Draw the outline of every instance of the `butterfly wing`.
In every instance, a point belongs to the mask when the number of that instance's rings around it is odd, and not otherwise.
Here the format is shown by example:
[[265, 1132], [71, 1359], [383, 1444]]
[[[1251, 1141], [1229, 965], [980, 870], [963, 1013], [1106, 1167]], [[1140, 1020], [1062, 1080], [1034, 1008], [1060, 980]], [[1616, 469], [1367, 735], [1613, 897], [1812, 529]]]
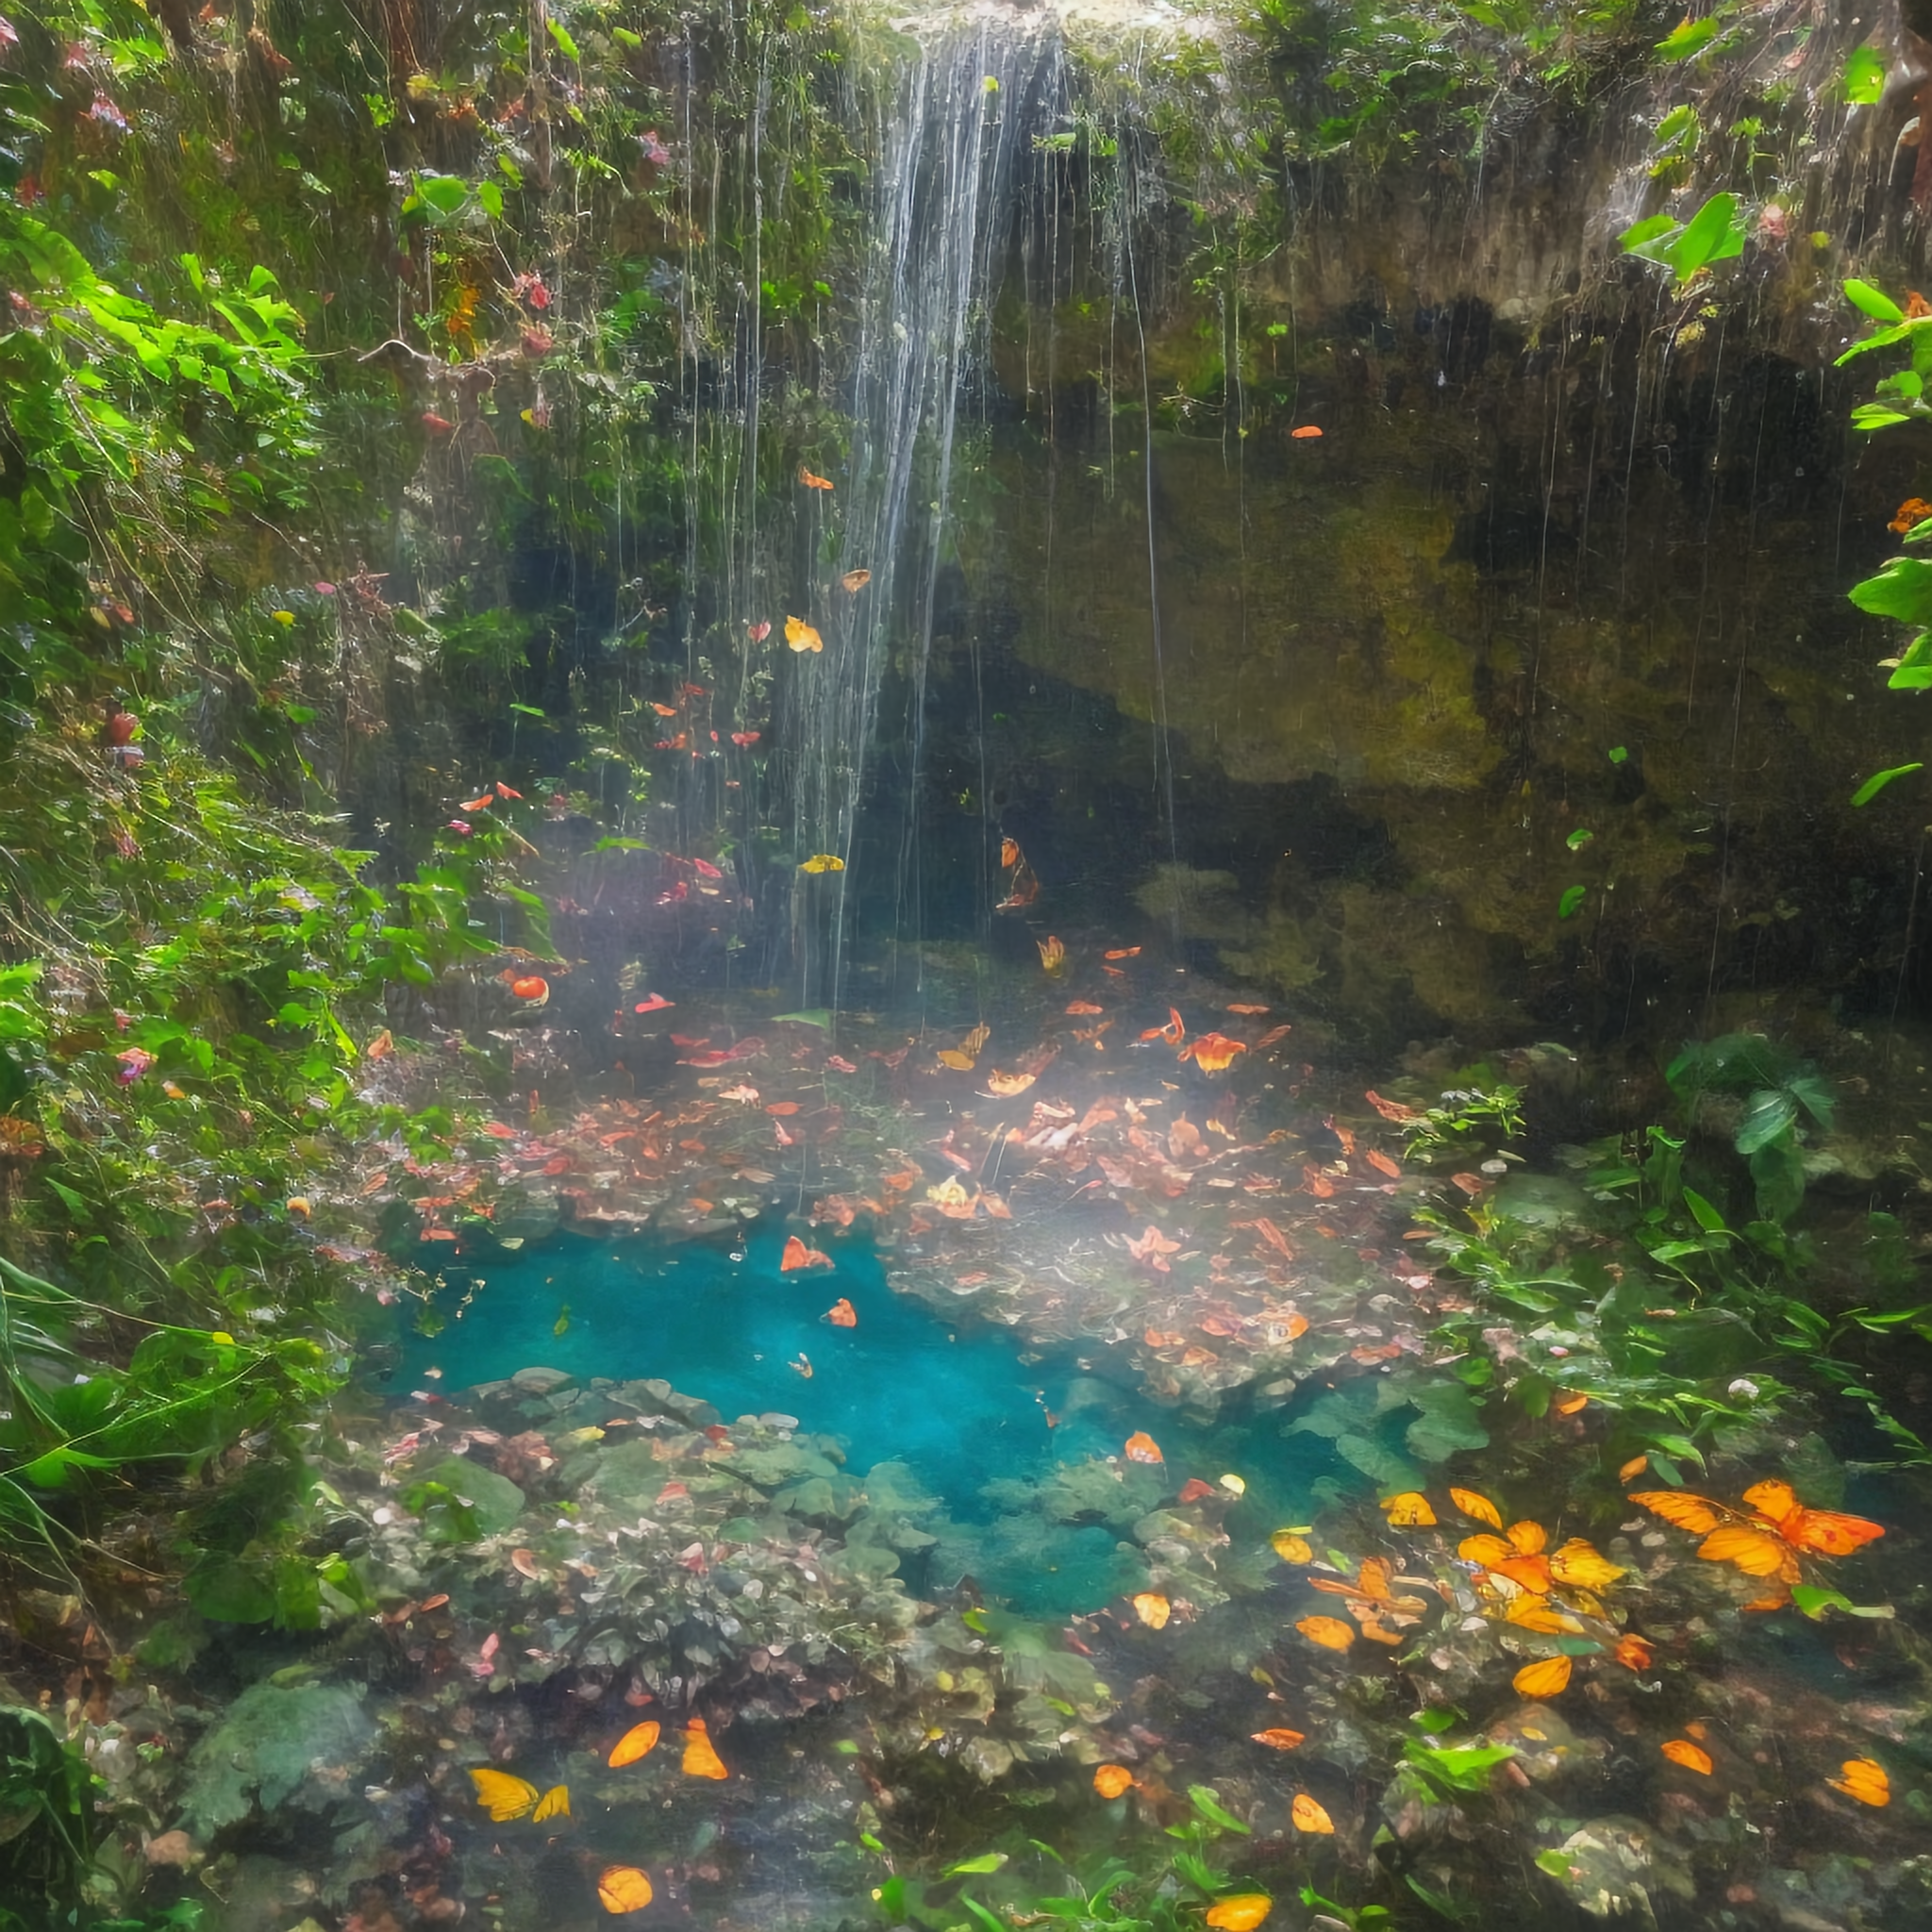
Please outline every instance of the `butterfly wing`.
[[532, 1784], [512, 1774], [487, 1768], [473, 1768], [470, 1774], [476, 1790], [478, 1803], [486, 1808], [493, 1822], [500, 1824], [520, 1818], [531, 1811], [538, 1802], [539, 1792]]
[[1822, 1555], [1836, 1557], [1850, 1555], [1864, 1544], [1887, 1533], [1881, 1525], [1855, 1516], [1836, 1512], [1801, 1509], [1795, 1524], [1789, 1521], [1779, 1526], [1785, 1537], [1799, 1547]]
[[1706, 1751], [1686, 1740], [1673, 1739], [1662, 1743], [1660, 1749], [1663, 1756], [1670, 1761], [1687, 1769], [1707, 1776], [1713, 1773], [1713, 1760]]
[[1530, 1521], [1523, 1521], [1510, 1524], [1505, 1534], [1516, 1553], [1525, 1556], [1534, 1556], [1543, 1552], [1547, 1543], [1547, 1533], [1542, 1525]]
[[1874, 1759], [1861, 1758], [1843, 1761], [1841, 1778], [1826, 1780], [1831, 1787], [1869, 1806], [1883, 1807], [1890, 1803], [1890, 1795], [1889, 1777], [1883, 1766]]
[[1695, 1534], [1707, 1535], [1723, 1523], [1735, 1521], [1737, 1513], [1708, 1499], [1683, 1491], [1664, 1490], [1631, 1493], [1629, 1499], [1673, 1525]]
[[1549, 1557], [1552, 1576], [1558, 1584], [1590, 1591], [1606, 1590], [1627, 1573], [1625, 1569], [1610, 1562], [1583, 1539], [1571, 1539]]
[[1845, 1556], [1885, 1533], [1882, 1526], [1861, 1518], [1837, 1512], [1807, 1509], [1801, 1505], [1791, 1486], [1780, 1480], [1768, 1478], [1745, 1491], [1743, 1500], [1776, 1526], [1779, 1535], [1794, 1546], [1826, 1556]]
[[1790, 1581], [1797, 1574], [1795, 1559], [1789, 1546], [1776, 1535], [1750, 1524], [1721, 1524], [1703, 1540], [1696, 1554], [1705, 1560], [1729, 1563], [1747, 1575], [1761, 1577], [1782, 1576]]
[[565, 1785], [558, 1785], [547, 1790], [536, 1804], [531, 1814], [533, 1822], [541, 1823], [558, 1816], [569, 1817], [570, 1813], [569, 1790]]

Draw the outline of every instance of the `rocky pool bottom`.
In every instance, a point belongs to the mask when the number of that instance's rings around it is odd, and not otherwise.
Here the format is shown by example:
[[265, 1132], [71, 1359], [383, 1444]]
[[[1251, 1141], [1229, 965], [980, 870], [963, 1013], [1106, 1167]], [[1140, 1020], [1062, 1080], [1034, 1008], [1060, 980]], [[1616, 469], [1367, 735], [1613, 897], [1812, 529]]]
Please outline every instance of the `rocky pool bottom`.
[[[1352, 1104], [1244, 1014], [1246, 1058], [1208, 1072], [1157, 1036], [1134, 1058], [1051, 1031], [993, 1085], [879, 1036], [830, 1040], [815, 1022], [688, 1027], [657, 1095], [506, 1108], [441, 1148], [377, 1147], [334, 1196], [302, 1203], [319, 1244], [367, 1269], [373, 1312], [361, 1381], [315, 1440], [310, 1489], [278, 1541], [279, 1624], [250, 1553], [207, 1557], [181, 1608], [128, 1587], [110, 1635], [50, 1591], [31, 1641], [72, 1658], [66, 1717], [109, 1790], [124, 1890], [200, 1907], [207, 1932], [407, 1932], [459, 1923], [541, 1932], [630, 1921], [607, 1874], [641, 1872], [653, 1892], [634, 1922], [751, 1927], [1087, 1924], [1311, 1925], [1892, 1927], [1932, 1913], [1923, 1483], [1875, 1423], [1912, 1348], [1913, 1240], [1903, 1223], [1830, 1208], [1813, 1241], [1750, 1220], [1749, 1182], [1666, 1133], [1526, 1154], [1518, 1091], [1415, 1077]], [[1887, 1532], [1853, 1541], [1745, 1495], [1771, 1478]], [[1687, 1491], [1741, 1542], [1724, 1561], [1655, 1499]]]

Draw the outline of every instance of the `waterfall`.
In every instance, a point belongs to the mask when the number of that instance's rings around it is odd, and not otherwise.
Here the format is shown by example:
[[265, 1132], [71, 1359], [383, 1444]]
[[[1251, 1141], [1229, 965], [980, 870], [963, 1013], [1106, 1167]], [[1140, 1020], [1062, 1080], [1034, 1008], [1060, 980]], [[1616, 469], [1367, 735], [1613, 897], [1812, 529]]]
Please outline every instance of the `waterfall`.
[[[896, 866], [898, 897], [918, 923], [917, 768], [939, 575], [947, 553], [955, 445], [964, 399], [983, 363], [989, 320], [1035, 162], [1035, 135], [1054, 125], [1065, 77], [1061, 43], [1050, 25], [1001, 8], [913, 30], [867, 137], [874, 158], [872, 219], [844, 403], [852, 441], [832, 491], [809, 491], [805, 566], [788, 580], [803, 584], [811, 608], [792, 610], [823, 634], [824, 652], [796, 657], [782, 682], [778, 736], [790, 761], [790, 832], [797, 854], [830, 853], [848, 870], [800, 877], [795, 885], [793, 941], [801, 956], [804, 1003], [836, 1005], [849, 944], [854, 881], [863, 867]], [[904, 677], [908, 701], [906, 810], [895, 851], [856, 850], [860, 811], [875, 774], [881, 691], [890, 668]], [[872, 574], [856, 591], [842, 582], [854, 571]]]

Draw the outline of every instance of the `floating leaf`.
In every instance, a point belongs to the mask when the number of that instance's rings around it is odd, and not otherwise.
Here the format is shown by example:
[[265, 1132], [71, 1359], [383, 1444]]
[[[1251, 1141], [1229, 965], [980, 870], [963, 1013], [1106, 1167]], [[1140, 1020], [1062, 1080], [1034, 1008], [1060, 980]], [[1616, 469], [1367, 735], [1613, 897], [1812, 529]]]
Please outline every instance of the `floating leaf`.
[[1682, 1739], [1673, 1739], [1663, 1742], [1660, 1747], [1662, 1755], [1671, 1762], [1707, 1777], [1713, 1771], [1713, 1761], [1709, 1755], [1696, 1744]]
[[612, 1749], [607, 1761], [608, 1768], [619, 1769], [640, 1760], [654, 1749], [660, 1735], [660, 1724], [655, 1721], [645, 1721], [633, 1727], [623, 1736]]
[[686, 1775], [713, 1780], [728, 1779], [729, 1773], [709, 1740], [707, 1725], [703, 1720], [692, 1718], [686, 1729], [681, 1769]]
[[1329, 1814], [1315, 1799], [1305, 1793], [1298, 1793], [1293, 1799], [1291, 1809], [1291, 1822], [1297, 1830], [1310, 1835], [1334, 1835], [1335, 1827]]
[[614, 1915], [640, 1910], [651, 1904], [654, 1894], [649, 1879], [641, 1870], [633, 1866], [613, 1865], [605, 1868], [600, 1874], [597, 1882], [598, 1898], [606, 1911]]
[[1566, 1655], [1527, 1664], [1517, 1671], [1512, 1678], [1512, 1687], [1519, 1695], [1528, 1698], [1546, 1698], [1559, 1694], [1570, 1683], [1574, 1661]]
[[1205, 1924], [1218, 1932], [1252, 1932], [1263, 1923], [1272, 1909], [1273, 1900], [1267, 1894], [1249, 1893], [1224, 1896], [1210, 1907], [1205, 1916]]
[[1499, 1531], [1503, 1529], [1503, 1518], [1496, 1505], [1481, 1493], [1467, 1489], [1452, 1487], [1449, 1491], [1451, 1501], [1459, 1511], [1474, 1520], [1485, 1523]]
[[1379, 1506], [1391, 1527], [1430, 1526], [1436, 1524], [1438, 1520], [1425, 1495], [1418, 1491], [1406, 1491], [1382, 1499]]
[[1355, 1627], [1340, 1619], [1323, 1615], [1315, 1615], [1298, 1621], [1294, 1627], [1311, 1641], [1323, 1647], [1344, 1652], [1353, 1645], [1357, 1636]]

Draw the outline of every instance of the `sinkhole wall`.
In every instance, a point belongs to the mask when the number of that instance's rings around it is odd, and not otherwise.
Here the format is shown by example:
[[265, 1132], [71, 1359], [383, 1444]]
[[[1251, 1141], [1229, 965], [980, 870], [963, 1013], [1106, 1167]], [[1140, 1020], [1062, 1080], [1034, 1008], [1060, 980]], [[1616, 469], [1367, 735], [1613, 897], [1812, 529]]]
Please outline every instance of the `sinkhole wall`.
[[[1895, 544], [1886, 526], [1923, 474], [1916, 432], [1874, 442], [1847, 427], [1871, 378], [1830, 363], [1862, 325], [1837, 291], [1848, 271], [1897, 285], [1917, 261], [1921, 234], [1895, 151], [1915, 71], [1888, 10], [1868, 6], [1818, 25], [1807, 9], [1768, 9], [1762, 36], [1721, 75], [1659, 68], [1643, 46], [1605, 49], [1585, 98], [1508, 98], [1453, 159], [1426, 141], [1314, 160], [1241, 54], [1104, 60], [1070, 27], [1085, 73], [1061, 201], [1005, 279], [958, 524], [957, 597], [938, 638], [927, 727], [934, 810], [993, 815], [1096, 911], [1129, 894], [1203, 952], [1378, 1041], [1448, 1030], [1472, 1040], [1554, 1030], [1591, 1044], [1742, 1023], [1786, 1024], [1807, 1005], [1854, 1018], [1921, 991], [1905, 942], [1919, 826], [1911, 806], [1853, 809], [1862, 778], [1916, 752], [1914, 715], [1874, 665], [1898, 641], [1844, 596]], [[1743, 256], [1688, 287], [1617, 250], [1619, 233], [1657, 208], [1686, 213], [1731, 180], [1739, 142], [1754, 148]], [[1751, 130], [1684, 164], [1659, 163], [1657, 125], [1686, 101], [1707, 122]], [[1833, 92], [1849, 50], [1870, 41], [1894, 61], [1888, 97], [1853, 108]], [[1242, 171], [1258, 140], [1273, 166]]]

